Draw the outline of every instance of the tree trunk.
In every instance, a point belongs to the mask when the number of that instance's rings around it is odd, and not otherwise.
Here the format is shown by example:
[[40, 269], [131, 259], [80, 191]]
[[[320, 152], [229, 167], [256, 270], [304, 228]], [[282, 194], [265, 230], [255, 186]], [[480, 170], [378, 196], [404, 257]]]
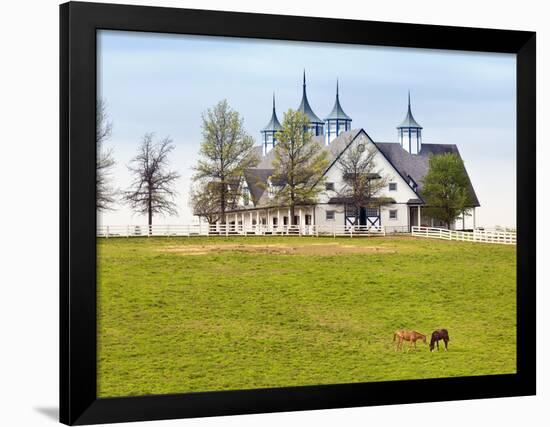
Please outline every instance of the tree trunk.
[[221, 224], [225, 224], [226, 222], [225, 212], [226, 208], [226, 191], [225, 184], [222, 180], [222, 186], [220, 196], [220, 220]]
[[[152, 221], [152, 197], [152, 193], [150, 188], [149, 186], [148, 197], [148, 219], [149, 231], [150, 229], [151, 231]], [[150, 231], [149, 232], [150, 235]]]

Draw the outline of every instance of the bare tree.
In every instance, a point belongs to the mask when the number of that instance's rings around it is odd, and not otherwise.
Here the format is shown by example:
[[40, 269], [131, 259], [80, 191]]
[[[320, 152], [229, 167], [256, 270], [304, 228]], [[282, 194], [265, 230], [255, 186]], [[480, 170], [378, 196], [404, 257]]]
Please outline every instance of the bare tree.
[[190, 198], [189, 203], [192, 209], [194, 215], [205, 219], [210, 224], [214, 224], [219, 220], [221, 215], [220, 208], [220, 202], [219, 197], [221, 193], [220, 189], [216, 187], [221, 183], [213, 181], [211, 182], [202, 182], [196, 187], [191, 188], [190, 193]]
[[111, 186], [112, 176], [112, 170], [115, 164], [112, 148], [106, 148], [105, 144], [110, 138], [112, 134], [112, 123], [108, 118], [106, 110], [106, 103], [101, 99], [96, 100], [96, 148], [97, 152], [96, 163], [96, 209], [99, 211], [112, 210], [113, 206], [116, 201], [116, 190]]
[[166, 137], [156, 144], [153, 143], [153, 133], [146, 133], [138, 149], [138, 154], [132, 160], [128, 168], [133, 173], [134, 177], [129, 190], [124, 194], [124, 199], [135, 212], [148, 215], [148, 224], [152, 225], [153, 214], [164, 214], [173, 215], [177, 214], [175, 198], [178, 194], [174, 188], [175, 181], [181, 176], [176, 172], [168, 170], [169, 162], [169, 154], [173, 151], [174, 147], [170, 138]]
[[357, 224], [361, 207], [378, 207], [390, 200], [383, 197], [377, 197], [382, 190], [387, 186], [387, 178], [381, 175], [381, 169], [377, 169], [375, 161], [376, 151], [373, 147], [369, 147], [362, 141], [352, 142], [338, 160], [338, 167], [342, 173], [343, 179], [342, 188], [336, 189], [339, 196], [343, 198], [346, 204], [351, 205], [355, 212], [355, 224]]
[[218, 203], [219, 220], [225, 224], [225, 213], [239, 197], [240, 188], [239, 184], [245, 169], [252, 167], [260, 161], [255, 154], [253, 138], [245, 132], [243, 120], [237, 111], [233, 110], [225, 100], [221, 100], [214, 107], [207, 110], [203, 117], [202, 131], [203, 139], [200, 150], [201, 157], [194, 168], [195, 172], [193, 180], [200, 183], [202, 188], [208, 187], [210, 193]]

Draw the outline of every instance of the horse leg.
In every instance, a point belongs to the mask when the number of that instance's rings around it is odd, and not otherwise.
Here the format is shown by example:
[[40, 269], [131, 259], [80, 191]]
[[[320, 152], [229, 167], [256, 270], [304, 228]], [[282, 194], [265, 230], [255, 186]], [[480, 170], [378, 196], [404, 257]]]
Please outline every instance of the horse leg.
[[439, 340], [436, 340], [437, 349], [439, 352]]
[[446, 339], [444, 339], [445, 349], [446, 352], [448, 349], [448, 340]]

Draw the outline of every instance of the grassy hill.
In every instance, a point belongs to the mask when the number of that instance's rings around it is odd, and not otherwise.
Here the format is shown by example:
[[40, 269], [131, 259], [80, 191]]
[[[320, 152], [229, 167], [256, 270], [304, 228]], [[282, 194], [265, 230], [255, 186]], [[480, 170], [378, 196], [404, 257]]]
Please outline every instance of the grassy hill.
[[[408, 379], [510, 373], [516, 370], [515, 247], [483, 244], [404, 238], [314, 238], [282, 237], [186, 238], [98, 238], [98, 396], [103, 397]], [[428, 334], [440, 327], [448, 328], [451, 339], [448, 352], [431, 353], [421, 342], [415, 352], [396, 352], [392, 338], [396, 328], [409, 328]]]

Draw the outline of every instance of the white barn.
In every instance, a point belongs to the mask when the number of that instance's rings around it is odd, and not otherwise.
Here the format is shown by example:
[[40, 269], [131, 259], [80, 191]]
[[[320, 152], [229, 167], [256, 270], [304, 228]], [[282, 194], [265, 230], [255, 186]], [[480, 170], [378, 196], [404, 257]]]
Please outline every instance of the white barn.
[[[421, 196], [422, 180], [428, 171], [429, 156], [437, 154], [452, 153], [460, 154], [456, 145], [422, 143], [422, 127], [416, 122], [411, 111], [410, 96], [406, 117], [398, 127], [398, 142], [374, 142], [363, 128], [351, 128], [352, 119], [341, 108], [337, 83], [335, 104], [330, 114], [323, 121], [314, 113], [308, 101], [304, 73], [302, 100], [298, 109], [306, 114], [310, 120], [310, 131], [327, 153], [329, 164], [325, 172], [325, 190], [314, 205], [297, 206], [295, 210], [295, 223], [299, 225], [382, 226], [388, 231], [409, 231], [413, 225], [438, 226], [444, 225], [423, 214], [424, 201]], [[242, 181], [242, 196], [234, 209], [227, 211], [227, 223], [246, 226], [261, 225], [276, 229], [291, 224], [289, 207], [279, 206], [270, 189], [272, 185], [274, 150], [276, 143], [276, 132], [281, 129], [273, 100], [272, 118], [261, 132], [261, 146], [257, 147], [261, 161], [256, 167], [246, 170]], [[338, 159], [352, 144], [362, 144], [366, 150], [375, 150], [375, 166], [387, 180], [387, 187], [377, 195], [391, 200], [380, 207], [362, 207], [357, 218], [355, 212], [339, 195], [343, 182], [342, 172], [338, 166]], [[471, 208], [472, 215], [457, 221], [452, 228], [475, 228], [475, 208], [480, 206], [473, 187], [469, 181], [470, 196], [473, 202]]]

